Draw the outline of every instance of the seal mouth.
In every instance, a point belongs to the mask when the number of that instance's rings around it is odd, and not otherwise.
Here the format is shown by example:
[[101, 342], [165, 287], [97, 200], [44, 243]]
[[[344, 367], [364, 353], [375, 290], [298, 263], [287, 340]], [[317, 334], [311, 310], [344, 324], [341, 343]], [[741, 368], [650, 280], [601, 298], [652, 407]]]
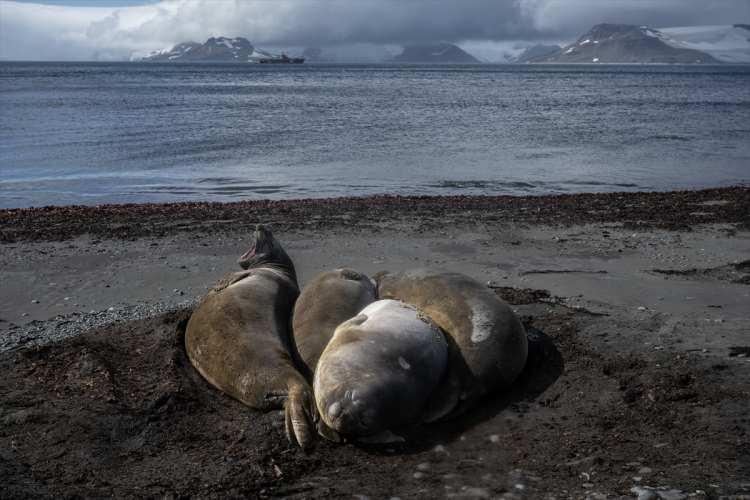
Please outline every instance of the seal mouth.
[[272, 248], [273, 238], [269, 230], [264, 225], [257, 225], [253, 237], [254, 241], [247, 251], [239, 257], [238, 261], [241, 267], [247, 269], [254, 258], [268, 251], [270, 246]]
[[256, 246], [257, 245], [253, 244], [246, 253], [242, 254], [239, 259], [241, 261], [248, 260], [256, 255]]

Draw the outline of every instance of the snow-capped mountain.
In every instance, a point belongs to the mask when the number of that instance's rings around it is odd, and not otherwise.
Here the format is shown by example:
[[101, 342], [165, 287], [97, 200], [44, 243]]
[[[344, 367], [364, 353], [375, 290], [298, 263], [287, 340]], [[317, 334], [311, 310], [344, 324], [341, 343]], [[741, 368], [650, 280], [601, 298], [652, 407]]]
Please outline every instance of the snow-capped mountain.
[[659, 29], [660, 37], [663, 41], [673, 47], [697, 50], [704, 52], [723, 62], [734, 63], [750, 63], [750, 25], [744, 24], [734, 25], [672, 27]]
[[247, 39], [240, 37], [233, 38], [221, 37], [212, 37], [202, 44], [195, 42], [184, 42], [176, 45], [172, 48], [154, 52], [139, 60], [150, 62], [258, 62], [262, 59], [276, 59], [280, 57], [254, 47]]
[[704, 52], [672, 43], [670, 38], [661, 31], [644, 26], [613, 24], [600, 24], [595, 26], [575, 42], [563, 48], [561, 52], [535, 60], [534, 62], [577, 63], [714, 63], [721, 62]]

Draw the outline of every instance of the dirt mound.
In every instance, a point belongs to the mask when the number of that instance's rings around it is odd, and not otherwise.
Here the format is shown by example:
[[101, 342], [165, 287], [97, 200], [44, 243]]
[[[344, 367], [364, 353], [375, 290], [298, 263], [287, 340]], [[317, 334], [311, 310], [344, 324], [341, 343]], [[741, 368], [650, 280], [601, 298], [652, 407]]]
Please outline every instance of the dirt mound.
[[707, 268], [673, 269], [653, 269], [652, 272], [668, 276], [675, 276], [686, 279], [692, 279], [705, 280], [712, 279], [724, 281], [737, 284], [750, 284], [750, 260], [746, 260], [738, 263], [732, 263], [721, 266]]
[[254, 412], [208, 386], [191, 367], [182, 349], [182, 334], [188, 310], [93, 331], [53, 346], [1, 354], [0, 472], [4, 496], [110, 496], [321, 497], [363, 495], [378, 497], [487, 497], [513, 493], [518, 497], [539, 498], [544, 493], [578, 498], [592, 492], [628, 494], [634, 485], [669, 486], [688, 491], [705, 490], [713, 494], [742, 492], [742, 478], [750, 477], [746, 384], [737, 379], [740, 364], [705, 365], [696, 358], [669, 354], [606, 356], [579, 338], [579, 332], [587, 317], [561, 307], [544, 305], [546, 313], [534, 316], [532, 325], [547, 334], [536, 333], [531, 364], [514, 391], [491, 400], [466, 418], [414, 431], [409, 444], [400, 448], [370, 449], [322, 442], [309, 456], [286, 444], [280, 414]]

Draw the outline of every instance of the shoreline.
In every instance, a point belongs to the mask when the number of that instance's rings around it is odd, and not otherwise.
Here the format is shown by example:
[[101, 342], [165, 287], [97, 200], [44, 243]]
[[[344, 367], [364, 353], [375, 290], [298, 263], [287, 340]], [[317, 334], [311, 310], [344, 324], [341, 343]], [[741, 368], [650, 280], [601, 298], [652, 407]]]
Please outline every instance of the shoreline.
[[153, 203], [88, 206], [78, 205], [7, 209], [0, 210], [0, 242], [9, 243], [24, 241], [59, 241], [86, 234], [98, 237], [124, 239], [148, 236], [159, 237], [197, 230], [213, 233], [223, 231], [250, 230], [257, 222], [269, 222], [278, 230], [320, 229], [338, 227], [367, 227], [374, 220], [415, 220], [423, 217], [424, 228], [431, 228], [436, 215], [489, 221], [560, 225], [617, 222], [634, 227], [684, 230], [692, 225], [711, 223], [730, 223], [750, 227], [750, 186], [732, 186], [697, 190], [592, 193], [534, 196], [397, 196], [383, 195], [379, 196], [281, 200], [255, 200], [231, 202], [181, 202], [157, 204]]

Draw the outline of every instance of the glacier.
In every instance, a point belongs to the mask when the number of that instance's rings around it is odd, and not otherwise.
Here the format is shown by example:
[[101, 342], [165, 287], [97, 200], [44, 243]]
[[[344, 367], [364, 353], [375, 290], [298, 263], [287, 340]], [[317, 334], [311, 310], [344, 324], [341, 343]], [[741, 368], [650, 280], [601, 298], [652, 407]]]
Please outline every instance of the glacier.
[[729, 63], [750, 63], [750, 25], [709, 25], [705, 26], [671, 27], [661, 28], [654, 35], [666, 43], [676, 48], [682, 48], [698, 50], [707, 53], [719, 60]]

